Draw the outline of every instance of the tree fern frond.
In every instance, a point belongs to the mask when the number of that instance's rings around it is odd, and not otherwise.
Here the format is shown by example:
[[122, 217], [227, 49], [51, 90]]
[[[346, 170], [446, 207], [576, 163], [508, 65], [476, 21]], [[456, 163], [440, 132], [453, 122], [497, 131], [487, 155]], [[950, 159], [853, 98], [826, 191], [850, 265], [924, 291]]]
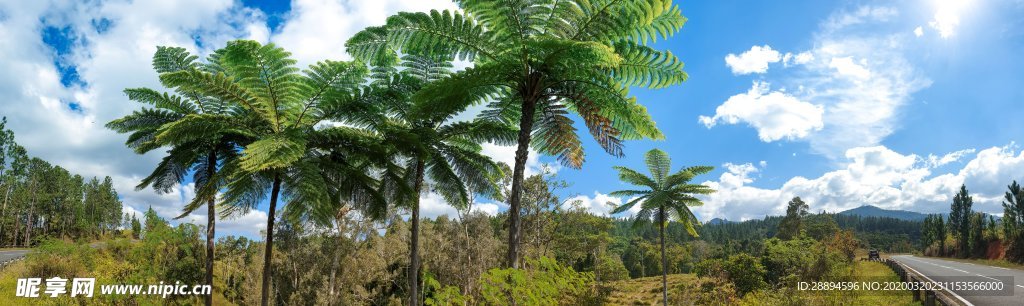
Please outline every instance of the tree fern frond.
[[673, 5], [671, 0], [658, 1], [660, 5], [656, 4], [652, 6], [652, 14], [656, 16], [648, 23], [641, 23], [636, 26], [628, 39], [644, 43], [656, 41], [658, 36], [661, 36], [664, 40], [673, 35], [681, 29], [688, 19], [682, 15], [678, 6]]
[[572, 120], [567, 117], [568, 113], [564, 105], [553, 103], [549, 103], [541, 106], [538, 110], [538, 117], [535, 127], [532, 145], [540, 152], [551, 155], [557, 156], [557, 159], [564, 165], [578, 170], [584, 162], [585, 155]]
[[[387, 22], [388, 42], [390, 47], [412, 54], [428, 54], [437, 53], [452, 54], [455, 58], [472, 61], [478, 55], [482, 55], [492, 59], [496, 58], [494, 50], [500, 50], [504, 43], [499, 41], [492, 40], [490, 35], [486, 35], [486, 30], [472, 19], [458, 12], [432, 10], [429, 14], [402, 12], [388, 18]], [[365, 54], [364, 57], [354, 54], [357, 58], [365, 59]]]
[[247, 146], [244, 150], [240, 165], [243, 170], [252, 172], [256, 172], [269, 169], [282, 169], [299, 160], [305, 153], [307, 147], [305, 143], [297, 138], [279, 134], [273, 134], [265, 138], [255, 141]]
[[199, 66], [196, 61], [198, 57], [189, 53], [185, 48], [175, 47], [157, 46], [157, 50], [154, 54], [152, 62], [152, 66], [157, 73], [167, 73], [194, 69]]
[[[645, 163], [654, 181], [658, 183], [659, 185], [664, 183], [669, 175], [671, 164], [671, 159], [664, 151], [657, 149], [652, 149], [645, 154]], [[661, 186], [662, 188], [666, 186]]]
[[640, 45], [630, 41], [622, 41], [615, 44], [615, 51], [623, 56], [623, 61], [617, 66], [611, 70], [611, 74], [626, 86], [639, 86], [651, 88], [661, 88], [682, 83], [688, 76], [683, 70], [683, 62], [676, 57], [669, 51], [662, 52], [646, 46]]
[[162, 94], [154, 90], [147, 88], [131, 88], [123, 90], [130, 100], [153, 105], [155, 108], [169, 110], [183, 115], [197, 113], [198, 109], [191, 104], [180, 97], [175, 95]]

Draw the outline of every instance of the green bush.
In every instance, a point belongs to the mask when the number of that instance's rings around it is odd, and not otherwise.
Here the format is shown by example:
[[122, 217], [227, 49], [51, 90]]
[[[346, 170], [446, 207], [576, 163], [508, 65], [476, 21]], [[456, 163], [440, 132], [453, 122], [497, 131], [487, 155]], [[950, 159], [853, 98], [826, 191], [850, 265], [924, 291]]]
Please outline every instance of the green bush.
[[493, 269], [481, 276], [481, 297], [486, 305], [575, 305], [584, 304], [593, 299], [596, 292], [593, 273], [587, 272], [576, 272], [571, 268], [560, 264], [553, 259], [545, 257], [541, 257], [537, 259], [528, 259], [524, 269]]

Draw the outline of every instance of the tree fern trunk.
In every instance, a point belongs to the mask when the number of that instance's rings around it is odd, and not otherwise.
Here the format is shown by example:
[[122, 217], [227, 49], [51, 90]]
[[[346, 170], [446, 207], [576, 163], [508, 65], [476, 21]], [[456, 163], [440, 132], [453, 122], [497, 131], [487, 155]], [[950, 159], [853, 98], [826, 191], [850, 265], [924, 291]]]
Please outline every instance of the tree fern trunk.
[[660, 235], [661, 253], [662, 274], [663, 292], [663, 305], [666, 306], [668, 305], [667, 300], [667, 262], [665, 253], [665, 218], [664, 207], [659, 208], [659, 219], [658, 217]]
[[511, 191], [509, 202], [509, 227], [508, 250], [506, 261], [507, 266], [513, 268], [518, 268], [518, 253], [520, 234], [520, 207], [525, 169], [525, 165], [529, 154], [528, 150], [530, 145], [532, 128], [534, 123], [534, 115], [536, 104], [536, 100], [528, 100], [524, 102], [520, 120], [515, 161]]
[[416, 170], [416, 180], [414, 184], [414, 196], [411, 209], [412, 215], [410, 219], [411, 223], [410, 254], [409, 287], [410, 285], [409, 306], [418, 306], [420, 302], [419, 293], [419, 277], [420, 259], [418, 255], [419, 245], [418, 246], [419, 226], [419, 204], [420, 192], [422, 185], [424, 174], [424, 161], [421, 159], [417, 161]]
[[[215, 235], [216, 212], [215, 207], [215, 198], [211, 197], [207, 202], [208, 212], [208, 220], [206, 246], [206, 284], [211, 287], [211, 293], [204, 297], [205, 306], [212, 306], [212, 299], [213, 273], [213, 269], [215, 253], [215, 247], [214, 243]], [[207, 167], [207, 176], [208, 180], [207, 184], [213, 184], [212, 179], [215, 174], [217, 161], [216, 153], [211, 151], [208, 156]]]
[[276, 208], [281, 186], [281, 180], [279, 175], [275, 174], [273, 181], [272, 189], [269, 207], [266, 233], [264, 264], [261, 294], [261, 305], [265, 306], [269, 305], [270, 286], [272, 266], [273, 238], [274, 224], [274, 219]]

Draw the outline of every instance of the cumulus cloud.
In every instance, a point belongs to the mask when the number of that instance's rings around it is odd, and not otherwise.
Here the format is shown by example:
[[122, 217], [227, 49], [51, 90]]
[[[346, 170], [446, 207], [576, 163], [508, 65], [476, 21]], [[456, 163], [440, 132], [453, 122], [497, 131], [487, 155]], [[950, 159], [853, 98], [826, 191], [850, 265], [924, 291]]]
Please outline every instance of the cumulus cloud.
[[720, 122], [728, 124], [736, 124], [740, 122], [744, 122], [757, 129], [760, 140], [768, 142], [784, 139], [800, 139], [806, 137], [812, 132], [822, 129], [824, 125], [822, 118], [824, 111], [822, 107], [799, 99], [783, 91], [771, 91], [768, 83], [756, 81], [748, 92], [734, 95], [716, 109], [714, 117], [700, 116], [699, 121], [709, 128]]
[[[146, 87], [161, 89], [157, 76], [150, 66], [152, 54], [159, 45], [181, 46], [202, 57], [232, 39], [252, 39], [263, 42], [275, 42], [293, 52], [302, 66], [323, 59], [345, 59], [343, 44], [349, 36], [366, 26], [383, 24], [386, 17], [400, 11], [423, 11], [456, 7], [450, 0], [412, 1], [384, 0], [379, 1], [297, 0], [276, 29], [268, 28], [266, 13], [233, 0], [183, 0], [179, 1], [29, 1], [0, 3], [0, 58], [0, 67], [5, 73], [0, 76], [0, 110], [6, 117], [19, 142], [32, 154], [85, 176], [111, 176], [128, 213], [144, 211], [151, 205], [162, 217], [169, 218], [178, 215], [182, 206], [192, 199], [191, 186], [181, 186], [168, 194], [157, 194], [150, 190], [135, 191], [134, 186], [158, 162], [162, 151], [140, 156], [124, 147], [125, 136], [108, 131], [103, 124], [129, 113], [141, 106], [127, 100], [122, 93], [123, 88]], [[219, 233], [257, 233], [264, 220], [256, 222], [261, 211], [253, 211], [232, 227], [230, 219]], [[50, 45], [56, 40], [60, 46]]]
[[794, 177], [777, 188], [761, 188], [752, 186], [756, 180], [752, 175], [762, 169], [750, 164], [725, 164], [726, 171], [717, 179], [703, 182], [719, 191], [705, 198], [705, 205], [693, 209], [705, 219], [718, 217], [733, 220], [761, 218], [765, 215], [782, 215], [787, 202], [797, 195], [809, 203], [812, 211], [826, 211], [835, 212], [863, 205], [872, 205], [889, 209], [902, 209], [930, 213], [947, 211], [949, 203], [961, 184], [966, 184], [975, 201], [975, 210], [997, 214], [1001, 213], [1000, 198], [1010, 181], [1024, 179], [1024, 151], [1020, 151], [1014, 143], [1006, 146], [989, 148], [979, 151], [959, 169], [938, 173], [936, 167], [954, 163], [976, 151], [968, 149], [945, 154], [940, 157], [898, 153], [883, 146], [852, 148], [846, 152], [844, 164], [840, 169], [827, 172], [816, 178]]
[[[756, 86], [747, 93], [735, 95], [719, 107], [714, 117], [702, 116], [698, 119], [709, 128], [719, 121], [728, 123], [747, 122], [758, 131], [759, 138], [765, 141], [784, 139], [809, 141], [812, 151], [834, 160], [840, 160], [849, 148], [875, 146], [896, 129], [899, 110], [912, 99], [912, 94], [930, 85], [930, 81], [909, 63], [903, 42], [910, 33], [882, 33], [862, 30], [890, 20], [900, 13], [895, 8], [863, 6], [854, 10], [835, 13], [820, 25], [812, 41], [814, 48], [796, 53], [786, 53], [782, 60], [788, 72], [767, 80], [773, 83], [796, 88], [793, 92], [768, 92]], [[764, 113], [767, 103], [760, 103], [761, 111], [733, 108], [729, 104], [757, 107], [759, 101], [774, 97], [779, 101], [772, 113]], [[770, 118], [795, 118], [796, 122], [770, 121]], [[752, 50], [762, 48], [755, 45]]]
[[[611, 196], [595, 191], [593, 196], [578, 195], [569, 199], [565, 202], [573, 207], [583, 209], [593, 214], [601, 216], [609, 216], [611, 211], [615, 206], [624, 204], [621, 198]], [[616, 217], [630, 216], [640, 209], [638, 204], [629, 211], [616, 215]]]
[[920, 26], [919, 26], [915, 28], [913, 32], [916, 37], [920, 37], [924, 35], [923, 28]]
[[735, 75], [741, 75], [755, 73], [765, 73], [768, 69], [768, 64], [779, 62], [782, 58], [779, 52], [773, 49], [768, 45], [762, 46], [754, 46], [749, 50], [744, 52], [738, 56], [730, 53], [725, 57], [725, 61]]

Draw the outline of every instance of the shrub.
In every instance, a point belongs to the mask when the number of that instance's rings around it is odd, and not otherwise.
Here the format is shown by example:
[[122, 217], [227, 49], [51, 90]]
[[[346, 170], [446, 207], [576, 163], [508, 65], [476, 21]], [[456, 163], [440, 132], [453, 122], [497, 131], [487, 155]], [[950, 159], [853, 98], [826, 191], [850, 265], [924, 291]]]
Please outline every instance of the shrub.
[[569, 305], [577, 305], [594, 298], [596, 291], [593, 273], [587, 272], [576, 272], [572, 268], [558, 264], [554, 259], [543, 257], [536, 259], [528, 259], [524, 269], [493, 269], [481, 276], [481, 297], [486, 305], [554, 305], [558, 304]]

